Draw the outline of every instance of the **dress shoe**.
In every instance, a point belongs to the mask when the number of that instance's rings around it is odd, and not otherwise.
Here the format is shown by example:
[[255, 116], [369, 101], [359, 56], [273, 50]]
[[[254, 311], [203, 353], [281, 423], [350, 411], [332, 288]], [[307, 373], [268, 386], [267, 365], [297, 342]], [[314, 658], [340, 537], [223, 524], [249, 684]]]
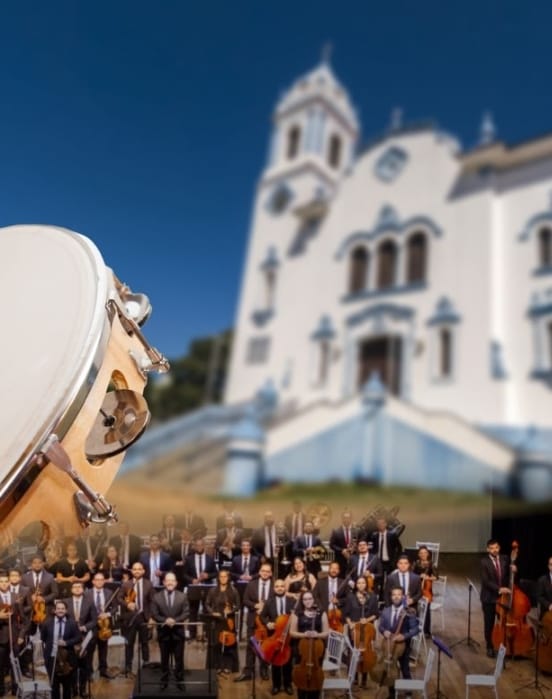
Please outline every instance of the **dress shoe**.
[[271, 690], [271, 694], [273, 695], [277, 695], [280, 691], [280, 689], [275, 687], [274, 686]]
[[100, 677], [111, 680], [112, 678], [110, 674], [106, 671], [101, 671], [99, 674]]
[[268, 680], [269, 676], [268, 675], [268, 669], [264, 667], [261, 669], [260, 675], [261, 673], [261, 679], [264, 680]]
[[290, 686], [286, 686], [285, 689], [285, 693], [288, 695], [292, 696], [294, 695], [294, 691], [292, 687]]
[[250, 674], [244, 673], [242, 673], [232, 681], [236, 682], [249, 681], [253, 678]]
[[492, 647], [488, 647], [490, 648], [487, 648], [487, 656], [490, 658], [495, 658], [496, 656], [496, 654], [493, 648]]
[[164, 690], [168, 688], [168, 683], [166, 682], [161, 682], [160, 685], [160, 690]]

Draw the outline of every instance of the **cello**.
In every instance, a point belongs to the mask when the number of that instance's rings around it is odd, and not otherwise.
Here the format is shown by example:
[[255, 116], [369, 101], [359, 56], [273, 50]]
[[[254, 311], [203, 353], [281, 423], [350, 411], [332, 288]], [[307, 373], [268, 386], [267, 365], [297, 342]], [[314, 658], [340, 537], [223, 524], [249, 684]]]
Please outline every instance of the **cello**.
[[514, 540], [510, 557], [509, 592], [501, 594], [497, 602], [495, 624], [492, 635], [493, 648], [497, 651], [501, 643], [505, 645], [508, 656], [528, 657], [532, 648], [535, 638], [533, 629], [527, 621], [527, 616], [531, 608], [531, 602], [525, 593], [514, 583], [515, 569], [515, 563], [518, 557], [519, 549], [519, 544]]
[[403, 608], [400, 614], [398, 624], [395, 632], [387, 638], [383, 640], [378, 657], [377, 663], [370, 669], [370, 677], [374, 681], [381, 687], [393, 687], [396, 679], [399, 679], [399, 671], [398, 662], [405, 651], [406, 641], [395, 641], [396, 637], [401, 634], [404, 621], [410, 610]]
[[540, 622], [539, 637], [539, 644], [537, 658], [537, 666], [540, 671], [548, 673], [552, 673], [552, 611], [546, 611]]
[[[310, 636], [299, 640], [298, 651], [300, 658], [300, 662], [293, 668], [292, 679], [298, 690], [309, 692], [318, 692], [322, 687], [324, 680], [324, 673], [322, 669], [322, 659], [324, 654], [325, 646], [323, 639]], [[315, 623], [317, 615], [315, 612], [310, 618], [311, 622], [311, 627], [310, 631], [315, 631]]]
[[374, 666], [377, 661], [377, 655], [374, 649], [373, 643], [376, 635], [374, 624], [368, 621], [365, 616], [365, 608], [367, 595], [361, 592], [356, 593], [362, 608], [361, 615], [361, 620], [355, 623], [353, 629], [353, 646], [361, 651], [361, 653], [358, 667], [358, 671], [364, 674], [368, 673]]

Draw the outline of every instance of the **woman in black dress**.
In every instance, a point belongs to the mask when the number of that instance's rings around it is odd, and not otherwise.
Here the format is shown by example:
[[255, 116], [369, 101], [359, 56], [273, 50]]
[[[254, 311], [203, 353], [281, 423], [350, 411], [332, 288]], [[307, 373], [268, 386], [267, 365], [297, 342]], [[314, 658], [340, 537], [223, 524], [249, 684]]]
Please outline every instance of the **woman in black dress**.
[[239, 671], [238, 646], [238, 630], [236, 622], [236, 614], [240, 606], [239, 594], [230, 581], [230, 572], [222, 569], [218, 574], [216, 587], [210, 590], [206, 599], [206, 611], [216, 618], [214, 633], [215, 644], [213, 662], [218, 671], [227, 674]]
[[420, 576], [422, 585], [422, 596], [427, 600], [427, 609], [424, 626], [424, 632], [427, 637], [431, 634], [431, 624], [430, 607], [433, 596], [432, 589], [432, 584], [437, 578], [437, 570], [433, 563], [431, 551], [425, 546], [420, 546], [417, 553], [417, 558], [413, 567], [413, 572]]
[[81, 582], [84, 586], [90, 579], [90, 570], [85, 560], [79, 556], [77, 546], [75, 542], [71, 540], [67, 543], [65, 551], [65, 556], [58, 561], [52, 566], [51, 571], [55, 576], [56, 582], [58, 586], [58, 598], [67, 598], [71, 596], [71, 587], [74, 582]]
[[302, 592], [306, 590], [313, 590], [316, 584], [316, 579], [312, 574], [307, 571], [304, 560], [300, 557], [295, 557], [293, 560], [293, 565], [292, 570], [286, 577], [284, 581], [285, 585], [285, 591], [288, 596], [292, 596], [297, 600]]
[[[374, 593], [369, 592], [366, 577], [359, 577], [356, 581], [354, 590], [350, 591], [346, 599], [343, 612], [352, 643], [356, 647], [367, 648], [375, 636], [374, 622], [379, 615], [378, 596]], [[364, 653], [360, 660], [361, 687], [366, 689], [368, 669], [364, 665]]]
[[[329, 633], [329, 626], [327, 613], [316, 607], [312, 590], [306, 590], [300, 593], [298, 608], [291, 616], [290, 635], [296, 642], [296, 663], [293, 675], [293, 680], [297, 687], [297, 693], [298, 699], [318, 699], [323, 681], [323, 673], [321, 668], [323, 649], [321, 654], [316, 653], [316, 645], [302, 647], [301, 642], [304, 639], [315, 642], [321, 640], [324, 645]], [[305, 674], [311, 672], [309, 683], [310, 689], [300, 685], [305, 678]], [[311, 657], [302, 657], [305, 652]]]

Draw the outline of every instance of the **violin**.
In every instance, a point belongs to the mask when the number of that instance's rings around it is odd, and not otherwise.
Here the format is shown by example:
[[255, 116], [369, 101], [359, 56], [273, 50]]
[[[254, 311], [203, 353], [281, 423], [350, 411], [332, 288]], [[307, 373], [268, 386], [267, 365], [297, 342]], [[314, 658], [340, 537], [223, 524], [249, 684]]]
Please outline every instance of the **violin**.
[[44, 598], [40, 595], [38, 595], [33, 603], [32, 609], [33, 609], [32, 617], [32, 621], [36, 624], [42, 624], [46, 619], [46, 604]]
[[347, 574], [337, 590], [337, 593], [331, 601], [333, 608], [328, 610], [327, 615], [330, 629], [343, 634], [344, 627], [342, 611], [337, 607], [337, 598], [343, 591], [347, 585], [354, 571], [352, 568]]
[[235, 645], [237, 641], [237, 637], [235, 631], [235, 621], [234, 621], [232, 608], [230, 604], [226, 604], [224, 608], [224, 616], [226, 627], [219, 632], [218, 640], [223, 648]]
[[264, 624], [261, 620], [260, 615], [264, 606], [264, 602], [260, 601], [259, 604], [259, 608], [256, 613], [255, 618], [255, 627], [254, 636], [259, 642], [263, 642], [268, 636], [268, 630]]
[[[298, 646], [298, 652], [300, 657], [300, 661], [293, 669], [292, 676], [293, 682], [299, 690], [306, 691], [319, 691], [322, 687], [324, 680], [324, 673], [322, 669], [322, 659], [324, 654], [325, 646], [324, 641], [320, 638], [308, 637], [310, 638], [300, 638]], [[311, 628], [314, 629], [316, 614], [311, 617]]]
[[539, 650], [537, 657], [537, 667], [541, 672], [552, 673], [552, 611], [547, 611], [543, 616], [540, 623]]
[[[97, 620], [98, 632], [98, 639], [104, 641], [108, 641], [111, 637], [113, 633], [111, 623], [111, 616], [103, 616]], [[103, 612], [105, 612], [110, 605], [118, 591], [117, 588], [109, 598], [105, 605]]]
[[493, 647], [497, 650], [501, 644], [505, 645], [507, 654], [511, 656], [525, 657], [529, 655], [534, 643], [534, 630], [527, 621], [526, 617], [531, 608], [531, 602], [527, 596], [514, 582], [514, 564], [517, 559], [520, 545], [514, 540], [510, 557], [509, 593], [502, 593], [497, 601], [495, 623], [492, 634]]

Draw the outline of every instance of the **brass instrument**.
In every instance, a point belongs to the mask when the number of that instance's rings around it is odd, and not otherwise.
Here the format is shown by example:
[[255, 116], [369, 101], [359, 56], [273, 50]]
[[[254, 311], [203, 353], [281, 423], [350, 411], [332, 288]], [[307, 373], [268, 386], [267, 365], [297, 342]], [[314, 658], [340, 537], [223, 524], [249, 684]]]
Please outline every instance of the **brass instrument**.
[[307, 558], [309, 561], [320, 560], [326, 555], [326, 550], [324, 546], [320, 545], [318, 546], [314, 546], [307, 550]]

